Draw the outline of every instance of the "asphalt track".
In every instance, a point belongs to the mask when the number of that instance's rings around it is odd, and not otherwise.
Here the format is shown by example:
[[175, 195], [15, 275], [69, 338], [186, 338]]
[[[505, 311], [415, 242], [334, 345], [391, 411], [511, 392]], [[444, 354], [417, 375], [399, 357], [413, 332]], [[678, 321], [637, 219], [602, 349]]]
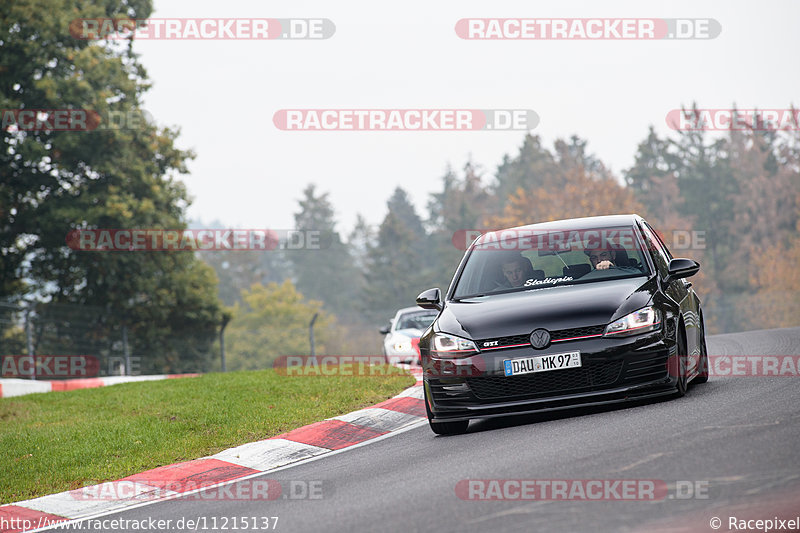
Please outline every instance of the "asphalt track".
[[[544, 532], [621, 531], [715, 531], [709, 524], [714, 516], [723, 521], [719, 531], [728, 531], [729, 517], [756, 519], [793, 518], [800, 514], [800, 392], [796, 377], [712, 377], [707, 384], [692, 386], [684, 398], [552, 414], [473, 422], [465, 435], [437, 438], [425, 424], [368, 444], [260, 475], [260, 479], [281, 480], [286, 495], [288, 487], [316, 486], [317, 499], [164, 501], [105, 516], [103, 520], [172, 520], [172, 526], [161, 531], [186, 531], [176, 526], [177, 520], [205, 517], [196, 530], [244, 531], [242, 517], [247, 517], [250, 532], [253, 517], [278, 517], [277, 532], [377, 531], [540, 531]], [[462, 499], [455, 488], [466, 480], [504, 480], [509, 479], [561, 480], [656, 480], [668, 493], [655, 501], [475, 501]], [[709, 336], [708, 343], [710, 355], [800, 355], [800, 327]], [[133, 531], [138, 529], [87, 528], [83, 531]], [[700, 497], [688, 497], [689, 487], [700, 490]]]

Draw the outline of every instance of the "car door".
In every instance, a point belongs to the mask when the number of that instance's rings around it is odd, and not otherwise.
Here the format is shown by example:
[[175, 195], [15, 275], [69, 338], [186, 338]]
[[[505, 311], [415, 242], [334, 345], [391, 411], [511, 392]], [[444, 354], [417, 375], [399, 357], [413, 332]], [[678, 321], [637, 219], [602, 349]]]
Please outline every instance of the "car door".
[[[686, 279], [677, 279], [671, 281], [662, 288], [668, 297], [678, 304], [685, 328], [688, 360], [688, 373], [693, 375], [699, 362], [700, 354], [701, 330], [699, 326], [699, 301], [690, 281]], [[666, 275], [669, 263], [673, 257], [659, 235], [648, 223], [644, 222], [643, 227], [648, 249], [663, 280]]]

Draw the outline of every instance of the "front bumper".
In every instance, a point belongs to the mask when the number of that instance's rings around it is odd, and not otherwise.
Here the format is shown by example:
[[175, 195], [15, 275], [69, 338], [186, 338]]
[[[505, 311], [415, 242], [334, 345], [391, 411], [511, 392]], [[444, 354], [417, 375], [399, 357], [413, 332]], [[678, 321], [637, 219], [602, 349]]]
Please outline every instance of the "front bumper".
[[[427, 356], [423, 358], [423, 379], [429, 408], [435, 421], [451, 421], [540, 412], [642, 399], [672, 394], [675, 390], [677, 379], [668, 369], [668, 359], [676, 353], [675, 344], [667, 339], [659, 332], [626, 339], [595, 338], [588, 340], [564, 343], [541, 350], [525, 347], [481, 353], [464, 359], [443, 361]], [[581, 352], [582, 367], [505, 377], [502, 360], [577, 351]]]

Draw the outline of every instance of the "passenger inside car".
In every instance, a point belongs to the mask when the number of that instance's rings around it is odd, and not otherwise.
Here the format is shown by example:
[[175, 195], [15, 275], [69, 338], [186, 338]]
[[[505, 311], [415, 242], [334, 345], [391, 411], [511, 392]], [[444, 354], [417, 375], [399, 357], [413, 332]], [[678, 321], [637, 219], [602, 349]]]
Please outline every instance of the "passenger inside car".
[[544, 279], [544, 271], [534, 269], [530, 260], [518, 253], [503, 259], [501, 266], [503, 278], [501, 282], [501, 286], [507, 288], [517, 288], [523, 286], [528, 279]]
[[519, 257], [508, 262], [502, 263], [502, 272], [507, 283], [512, 287], [521, 287], [525, 280], [525, 262], [527, 262], [530, 267], [530, 262], [523, 258]]

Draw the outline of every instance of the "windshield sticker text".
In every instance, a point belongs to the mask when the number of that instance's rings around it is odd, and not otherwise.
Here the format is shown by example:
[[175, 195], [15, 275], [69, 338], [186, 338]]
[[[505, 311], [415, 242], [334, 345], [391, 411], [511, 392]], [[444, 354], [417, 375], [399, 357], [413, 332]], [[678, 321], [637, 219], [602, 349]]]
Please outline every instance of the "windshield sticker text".
[[555, 284], [574, 280], [573, 277], [569, 276], [562, 276], [564, 277], [552, 278], [549, 277], [542, 280], [533, 279], [529, 279], [524, 283], [524, 287], [544, 285]]

